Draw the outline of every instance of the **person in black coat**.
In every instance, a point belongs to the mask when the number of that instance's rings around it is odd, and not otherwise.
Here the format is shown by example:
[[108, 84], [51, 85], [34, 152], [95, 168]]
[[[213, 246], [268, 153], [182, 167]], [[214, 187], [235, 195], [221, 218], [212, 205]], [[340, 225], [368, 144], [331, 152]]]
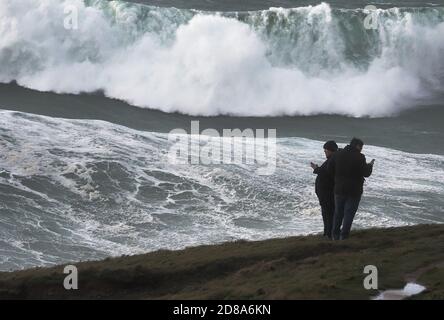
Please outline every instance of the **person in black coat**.
[[348, 146], [333, 155], [328, 164], [327, 171], [334, 177], [335, 183], [334, 189], [335, 205], [335, 211], [333, 219], [333, 225], [332, 236], [334, 240], [344, 239], [348, 238], [355, 215], [358, 209], [363, 191], [363, 185], [366, 177], [369, 177], [372, 173], [374, 160], [367, 164], [365, 156], [361, 153], [364, 145], [363, 141], [354, 137]]
[[329, 161], [334, 153], [339, 149], [335, 141], [327, 141], [323, 146], [325, 155], [327, 159], [321, 166], [311, 163], [311, 166], [313, 170], [313, 173], [317, 175], [315, 183], [315, 191], [318, 198], [321, 209], [324, 226], [324, 236], [331, 238], [332, 236], [332, 226], [334, 213], [335, 209], [334, 200], [334, 178], [327, 169]]

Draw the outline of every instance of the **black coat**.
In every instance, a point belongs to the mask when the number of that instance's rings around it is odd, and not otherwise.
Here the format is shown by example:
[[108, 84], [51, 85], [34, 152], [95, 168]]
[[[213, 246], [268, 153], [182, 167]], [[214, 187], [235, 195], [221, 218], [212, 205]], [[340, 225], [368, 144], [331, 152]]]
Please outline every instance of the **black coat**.
[[370, 176], [372, 172], [373, 166], [369, 164], [367, 164], [365, 156], [356, 149], [350, 146], [346, 146], [343, 150], [336, 152], [331, 158], [328, 164], [328, 171], [334, 178], [335, 182], [334, 193], [338, 195], [357, 197], [362, 195], [365, 178]]
[[327, 159], [321, 166], [314, 169], [313, 173], [317, 175], [315, 183], [315, 191], [318, 198], [321, 206], [324, 205], [332, 205], [334, 202], [334, 180], [333, 176], [329, 173], [328, 168], [329, 159]]

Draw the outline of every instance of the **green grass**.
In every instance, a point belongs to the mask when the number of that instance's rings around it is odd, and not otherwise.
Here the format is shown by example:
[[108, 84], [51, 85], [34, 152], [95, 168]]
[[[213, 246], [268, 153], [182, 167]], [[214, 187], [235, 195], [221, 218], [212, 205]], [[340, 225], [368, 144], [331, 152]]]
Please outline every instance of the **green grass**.
[[444, 225], [421, 225], [409, 227], [355, 231], [349, 240], [337, 242], [328, 241], [319, 236], [295, 237], [254, 242], [239, 241], [218, 245], [194, 247], [179, 251], [159, 251], [142, 255], [111, 258], [102, 261], [75, 263], [79, 271], [79, 290], [66, 291], [63, 287], [63, 266], [32, 269], [8, 273], [0, 273], [0, 299], [286, 299], [368, 299], [377, 294], [376, 290], [365, 290], [363, 286], [364, 275], [363, 270], [365, 265], [375, 265], [379, 269], [379, 290], [402, 288], [408, 279], [414, 277], [417, 282], [427, 287], [427, 291], [413, 298], [424, 299], [444, 299]]

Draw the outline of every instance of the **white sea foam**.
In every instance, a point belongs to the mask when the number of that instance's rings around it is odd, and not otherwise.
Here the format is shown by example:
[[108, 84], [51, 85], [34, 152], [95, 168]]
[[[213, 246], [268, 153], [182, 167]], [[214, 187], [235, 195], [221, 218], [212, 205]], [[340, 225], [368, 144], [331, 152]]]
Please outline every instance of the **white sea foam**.
[[[20, 85], [39, 90], [63, 93], [76, 93], [103, 90], [107, 96], [123, 100], [137, 106], [196, 115], [210, 115], [227, 114], [245, 116], [302, 115], [325, 113], [358, 116], [373, 116], [390, 115], [415, 104], [416, 99], [430, 96], [433, 90], [442, 90], [444, 45], [444, 20], [442, 10], [429, 8], [427, 12], [410, 12], [397, 9], [379, 10], [380, 23], [377, 30], [364, 30], [360, 19], [366, 16], [360, 11], [334, 11], [328, 4], [292, 9], [274, 9], [242, 15], [238, 13], [221, 14], [144, 6], [115, 1], [49, 0], [24, 0], [18, 1], [0, 0], [0, 82], [17, 81]], [[78, 7], [79, 30], [67, 30], [63, 27], [64, 9], [68, 5]]]
[[[310, 161], [323, 162], [322, 142], [299, 138], [277, 138], [277, 169], [272, 176], [258, 176], [254, 167], [233, 165], [177, 165], [168, 162], [168, 152], [171, 145], [167, 134], [143, 132], [101, 121], [60, 119], [0, 110], [0, 257], [10, 257], [6, 260], [0, 259], [0, 270], [125, 254], [132, 254], [164, 248], [175, 249], [202, 244], [209, 244], [238, 239], [255, 240], [321, 232], [322, 226], [319, 206], [313, 187], [315, 177], [309, 166]], [[365, 183], [365, 194], [354, 226], [358, 228], [398, 226], [419, 223], [443, 223], [442, 200], [444, 193], [444, 182], [436, 178], [441, 176], [444, 166], [444, 156], [413, 154], [381, 147], [365, 146], [367, 158], [377, 158], [374, 173]]]

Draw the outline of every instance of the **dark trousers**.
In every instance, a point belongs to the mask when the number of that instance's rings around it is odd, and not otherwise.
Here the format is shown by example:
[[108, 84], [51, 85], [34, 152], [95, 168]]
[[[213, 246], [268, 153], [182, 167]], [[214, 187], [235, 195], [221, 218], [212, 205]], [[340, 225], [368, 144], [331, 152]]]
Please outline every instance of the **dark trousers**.
[[324, 236], [327, 236], [328, 238], [332, 238], [333, 219], [335, 210], [334, 202], [332, 200], [331, 202], [323, 203], [321, 205], [321, 209], [324, 226]]
[[355, 215], [358, 209], [361, 198], [360, 196], [356, 197], [347, 196], [339, 195], [335, 195], [335, 211], [333, 219], [333, 225], [332, 236], [334, 240], [344, 239], [348, 238], [352, 225]]

